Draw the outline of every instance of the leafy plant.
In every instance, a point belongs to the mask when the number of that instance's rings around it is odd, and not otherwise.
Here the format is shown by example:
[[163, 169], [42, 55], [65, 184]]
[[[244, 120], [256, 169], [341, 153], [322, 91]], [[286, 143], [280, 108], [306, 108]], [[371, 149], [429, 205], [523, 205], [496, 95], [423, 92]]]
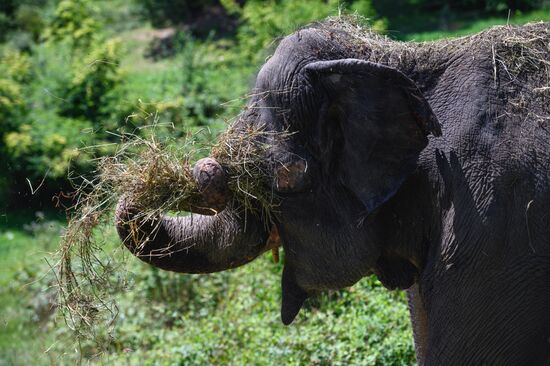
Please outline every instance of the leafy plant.
[[94, 122], [96, 126], [100, 124], [100, 119], [108, 116], [111, 108], [114, 103], [119, 101], [119, 97], [116, 93], [116, 89], [122, 80], [122, 75], [120, 71], [120, 58], [121, 50], [119, 41], [114, 38], [103, 43], [97, 43], [92, 46], [87, 56], [81, 59], [75, 58], [73, 68], [73, 75], [72, 79], [64, 92], [64, 98], [65, 102], [61, 106], [60, 111], [62, 115], [74, 118], [80, 118], [89, 120]]
[[145, 15], [151, 22], [155, 26], [159, 27], [183, 23], [185, 21], [205, 8], [216, 3], [216, 0], [136, 0], [142, 7]]
[[[378, 17], [370, 0], [358, 0], [350, 2], [351, 6], [345, 4], [337, 0], [313, 0], [305, 2], [286, 0], [272, 0], [268, 1], [248, 0], [240, 11], [240, 17], [242, 24], [238, 31], [237, 37], [243, 54], [251, 59], [256, 63], [260, 63], [265, 56], [262, 52], [271, 45], [273, 41], [296, 30], [301, 26], [324, 18], [330, 15], [336, 15], [342, 12], [354, 12], [371, 19], [374, 30], [385, 31], [385, 20]], [[235, 12], [234, 6], [230, 8]]]
[[57, 6], [53, 17], [46, 31], [45, 38], [54, 42], [69, 42], [75, 49], [88, 47], [94, 40], [97, 36], [100, 30], [100, 25], [98, 21], [94, 16], [94, 9], [90, 0], [61, 0]]

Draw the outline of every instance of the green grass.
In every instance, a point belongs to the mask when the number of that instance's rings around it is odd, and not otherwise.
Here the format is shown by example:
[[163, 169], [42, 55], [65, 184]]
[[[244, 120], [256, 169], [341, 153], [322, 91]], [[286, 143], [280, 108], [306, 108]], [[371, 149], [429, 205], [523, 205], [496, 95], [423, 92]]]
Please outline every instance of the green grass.
[[[21, 227], [27, 222], [36, 222], [32, 217], [19, 216], [0, 228], [0, 247], [2, 271], [0, 294], [0, 365], [23, 364], [45, 365], [52, 364], [74, 364], [82, 355], [84, 362], [114, 365], [271, 365], [275, 364], [298, 365], [375, 365], [398, 364], [409, 365], [414, 362], [414, 352], [404, 293], [386, 291], [374, 278], [364, 279], [352, 289], [325, 294], [308, 302], [294, 324], [289, 327], [283, 326], [279, 319], [281, 263], [274, 265], [268, 253], [249, 265], [231, 271], [204, 276], [175, 274], [157, 270], [118, 250], [118, 260], [128, 257], [120, 273], [130, 279], [127, 290], [113, 294], [119, 305], [119, 313], [111, 334], [98, 325], [95, 340], [85, 339], [79, 344], [74, 341], [73, 335], [59, 316], [45, 316], [49, 287], [55, 284], [43, 258], [52, 259], [51, 251], [57, 247], [60, 225], [44, 222], [30, 231]], [[118, 241], [111, 227], [106, 236], [108, 251]]]
[[511, 24], [524, 24], [529, 22], [544, 21], [550, 21], [550, 9], [534, 11], [526, 14], [512, 14], [509, 19], [506, 17], [494, 17], [483, 19], [459, 19], [451, 23], [453, 30], [443, 31], [413, 32], [408, 34], [396, 35], [399, 38], [405, 41], [430, 41], [444, 38], [457, 37], [476, 33], [493, 26]]
[[0, 216], [0, 365], [7, 364], [19, 365], [31, 360], [37, 360], [47, 356], [42, 353], [53, 340], [49, 334], [43, 334], [43, 327], [51, 312], [50, 301], [52, 293], [49, 287], [51, 276], [46, 260], [52, 258], [51, 253], [57, 249], [60, 232], [60, 224], [50, 218], [58, 218], [54, 215], [33, 217], [25, 213], [9, 213]]

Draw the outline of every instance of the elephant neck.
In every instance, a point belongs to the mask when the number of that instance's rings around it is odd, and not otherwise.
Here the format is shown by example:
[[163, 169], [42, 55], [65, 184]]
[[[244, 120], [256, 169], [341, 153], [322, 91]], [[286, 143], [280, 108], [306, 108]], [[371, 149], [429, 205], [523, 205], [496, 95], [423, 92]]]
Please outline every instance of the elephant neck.
[[419, 170], [412, 175], [402, 186], [396, 195], [378, 210], [369, 221], [381, 253], [374, 272], [385, 286], [391, 289], [397, 288], [406, 289], [410, 287], [418, 280], [425, 266], [430, 246], [430, 234], [433, 228], [434, 209], [431, 189], [433, 189], [426, 174]]

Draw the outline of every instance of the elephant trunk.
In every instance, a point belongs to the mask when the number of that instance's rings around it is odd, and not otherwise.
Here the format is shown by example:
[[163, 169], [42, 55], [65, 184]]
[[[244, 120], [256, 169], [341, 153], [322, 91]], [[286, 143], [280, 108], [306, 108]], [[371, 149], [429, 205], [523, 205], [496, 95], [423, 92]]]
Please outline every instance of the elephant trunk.
[[171, 217], [160, 215], [149, 218], [133, 206], [130, 197], [121, 197], [116, 210], [116, 228], [121, 239], [127, 248], [140, 259], [161, 269], [186, 273], [207, 273], [225, 270], [245, 264], [270, 248], [266, 243], [269, 234], [263, 222], [255, 215], [229, 203], [227, 186], [223, 170], [215, 160], [207, 158], [198, 162], [193, 170], [193, 174], [202, 195], [201, 203], [191, 205], [190, 210], [199, 214], [183, 217]]

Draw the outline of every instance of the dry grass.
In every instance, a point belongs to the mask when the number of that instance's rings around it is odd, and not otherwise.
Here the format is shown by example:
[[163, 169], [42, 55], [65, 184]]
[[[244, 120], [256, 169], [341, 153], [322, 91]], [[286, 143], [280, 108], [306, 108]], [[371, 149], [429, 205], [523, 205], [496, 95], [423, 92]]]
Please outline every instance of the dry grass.
[[367, 27], [361, 17], [331, 17], [317, 26], [321, 31], [331, 33], [330, 38], [335, 38], [341, 43], [347, 45], [356, 57], [395, 67], [405, 71], [422, 62], [430, 66], [432, 57], [439, 60], [443, 57], [451, 57], [457, 53], [484, 56], [489, 52], [494, 56], [494, 60], [503, 64], [511, 75], [516, 75], [537, 70], [542, 71], [541, 79], [546, 80], [547, 84], [549, 79], [550, 23], [540, 22], [532, 23], [521, 26], [512, 25], [496, 26], [479, 33], [473, 35], [427, 42], [401, 42], [392, 40], [385, 36], [375, 33]]
[[291, 134], [287, 132], [268, 131], [254, 127], [247, 127], [244, 131], [233, 126], [220, 136], [217, 144], [212, 149], [212, 156], [224, 167], [229, 178], [228, 184], [234, 199], [251, 211], [261, 215], [268, 226], [270, 226], [272, 213], [278, 208], [278, 197], [272, 189], [273, 169], [272, 165], [267, 163], [266, 159], [270, 147], [289, 138]]
[[505, 98], [510, 107], [507, 113], [523, 118], [528, 115], [533, 123], [539, 123], [549, 119], [550, 104], [548, 100], [550, 93], [550, 22], [537, 22], [519, 26], [514, 25], [496, 26], [474, 35], [428, 42], [398, 42], [373, 32], [363, 25], [361, 19], [336, 17], [327, 19], [318, 26], [320, 31], [330, 33], [329, 37], [336, 39], [338, 43], [345, 45], [350, 49], [354, 57], [394, 67], [406, 73], [413, 72], [436, 72], [442, 65], [441, 61], [444, 57], [450, 60], [459, 59], [460, 56], [469, 55], [480, 63], [487, 59], [491, 64], [494, 83], [493, 87]]
[[113, 225], [113, 208], [123, 194], [130, 194], [137, 204], [144, 208], [143, 214], [154, 216], [165, 210], [176, 208], [178, 194], [183, 198], [192, 196], [195, 192], [186, 156], [175, 156], [172, 151], [164, 148], [154, 139], [144, 139], [134, 135], [128, 136], [121, 136], [121, 141], [115, 154], [97, 159], [97, 169], [92, 180], [81, 177], [81, 182], [76, 187], [76, 203], [69, 209], [70, 215], [60, 251], [59, 277], [60, 299], [69, 325], [76, 330], [91, 330], [101, 309], [109, 309], [113, 319], [116, 312], [112, 304], [104, 302], [104, 289], [114, 286], [111, 276], [112, 265], [104, 259], [97, 257], [103, 244], [94, 231], [99, 226]]
[[[97, 255], [104, 244], [95, 231], [96, 227], [113, 227], [114, 207], [122, 196], [131, 197], [133, 207], [139, 208], [140, 212], [133, 220], [153, 219], [169, 211], [184, 211], [195, 202], [200, 201], [200, 194], [192, 173], [191, 163], [194, 157], [203, 153], [195, 148], [193, 138], [180, 143], [177, 148], [171, 148], [160, 143], [153, 137], [145, 139], [135, 135], [123, 135], [115, 154], [97, 159], [97, 169], [93, 180], [81, 178], [81, 183], [76, 186], [76, 204], [69, 209], [71, 213], [60, 250], [59, 275], [60, 301], [65, 311], [65, 318], [73, 329], [86, 334], [105, 312], [100, 310], [109, 310], [111, 321], [116, 315], [116, 305], [103, 299], [109, 298], [105, 290], [124, 286], [124, 279], [113, 279], [114, 264], [107, 259], [100, 259]], [[217, 144], [211, 147], [213, 157], [219, 161], [228, 176], [228, 185], [233, 199], [250, 210], [262, 214], [268, 223], [276, 203], [269, 180], [271, 175], [265, 163], [266, 141], [285, 138], [286, 134], [271, 132], [251, 127], [245, 131], [229, 128], [218, 140]]]

